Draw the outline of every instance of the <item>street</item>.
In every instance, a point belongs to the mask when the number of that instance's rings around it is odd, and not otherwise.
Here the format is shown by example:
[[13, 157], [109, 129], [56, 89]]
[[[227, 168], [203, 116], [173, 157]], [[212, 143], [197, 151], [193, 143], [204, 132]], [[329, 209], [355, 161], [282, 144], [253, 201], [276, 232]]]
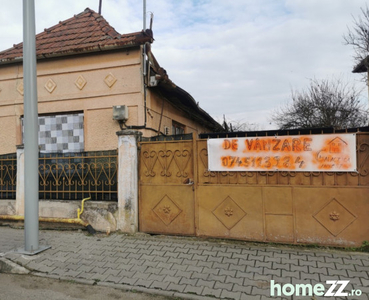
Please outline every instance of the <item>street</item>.
[[132, 292], [106, 287], [86, 285], [73, 282], [73, 280], [69, 281], [65, 281], [29, 275], [3, 274], [0, 273], [0, 300], [45, 300], [43, 299], [51, 300], [80, 300], [84, 299], [93, 300], [114, 300], [118, 299], [131, 300], [165, 300], [174, 299], [176, 298], [158, 296]]

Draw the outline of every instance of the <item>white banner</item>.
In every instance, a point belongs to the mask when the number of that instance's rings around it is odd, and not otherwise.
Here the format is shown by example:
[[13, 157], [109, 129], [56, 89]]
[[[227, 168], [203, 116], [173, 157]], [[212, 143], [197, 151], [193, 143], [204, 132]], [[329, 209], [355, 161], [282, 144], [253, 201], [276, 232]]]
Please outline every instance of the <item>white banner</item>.
[[314, 171], [341, 172], [356, 172], [356, 134], [325, 134], [321, 135], [309, 135], [287, 136], [236, 138], [212, 139], [208, 139], [208, 165], [210, 171], [303, 171], [307, 172]]

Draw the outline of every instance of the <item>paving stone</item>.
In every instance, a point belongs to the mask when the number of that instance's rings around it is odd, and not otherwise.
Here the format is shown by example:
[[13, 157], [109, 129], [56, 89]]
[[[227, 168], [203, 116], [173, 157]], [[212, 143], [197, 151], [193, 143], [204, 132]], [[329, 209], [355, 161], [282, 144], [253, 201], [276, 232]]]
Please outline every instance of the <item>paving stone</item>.
[[369, 279], [368, 272], [363, 271], [359, 272], [355, 272], [355, 271], [348, 270], [348, 274], [349, 278], [354, 278], [354, 277], [358, 278], [362, 278]]
[[222, 299], [223, 298], [232, 299], [240, 299], [241, 295], [241, 292], [236, 292], [225, 290], [223, 290], [221, 294]]
[[133, 278], [142, 279], [147, 279], [150, 275], [151, 274], [140, 272], [135, 272], [133, 276], [132, 276]]
[[[37, 271], [41, 272], [48, 273], [52, 272], [56, 267], [57, 266], [51, 266], [41, 265], [36, 268], [37, 270]], [[78, 270], [78, 265], [77, 268]], [[74, 271], [76, 271], [75, 269]]]
[[219, 298], [222, 291], [221, 289], [215, 289], [209, 288], [205, 286], [202, 292], [203, 297], [204, 296], [208, 296], [212, 297]]
[[243, 293], [241, 294], [241, 298], [239, 299], [244, 300], [260, 300], [261, 298], [261, 296], [259, 295], [251, 295]]
[[209, 256], [207, 260], [208, 262], [221, 263], [223, 259], [224, 258], [220, 257]]
[[209, 275], [210, 274], [200, 273], [193, 273], [192, 278], [196, 279], [200, 279], [207, 280], [209, 276], [213, 276], [211, 274]]
[[205, 279], [209, 280], [216, 281], [224, 282], [226, 278], [226, 275], [221, 275], [209, 274], [207, 278]]
[[197, 273], [201, 273], [203, 269], [203, 267], [200, 267], [191, 265], [187, 267], [186, 271], [189, 272]]
[[121, 284], [133, 285], [139, 280], [138, 278], [124, 277], [118, 282]]
[[325, 262], [325, 257], [313, 256], [307, 256], [308, 261], [324, 262]]
[[256, 262], [255, 260], [250, 260], [240, 259], [239, 261], [239, 265], [251, 266], [254, 267]]
[[218, 251], [217, 255], [216, 255], [217, 257], [230, 258], [232, 257], [232, 253], [226, 252]]
[[254, 273], [263, 274], [263, 268], [261, 267], [257, 267], [259, 268], [247, 266], [246, 268], [246, 272]]
[[256, 261], [255, 267], [262, 267], [271, 269], [272, 267], [272, 262], [264, 262]]
[[106, 279], [109, 275], [97, 273], [92, 273], [91, 277], [89, 278], [92, 280], [101, 281], [105, 281]]
[[254, 273], [250, 272], [243, 272], [237, 271], [236, 276], [237, 277], [241, 277], [251, 279], [253, 279], [254, 275]]
[[251, 294], [252, 286], [246, 286], [235, 284], [233, 287], [233, 291], [235, 292], [239, 292], [244, 293], [249, 295]]
[[174, 264], [181, 265], [183, 263], [183, 259], [181, 258], [176, 258], [170, 257], [168, 261], [168, 263], [172, 263]]
[[205, 261], [207, 260], [208, 256], [206, 255], [202, 255], [194, 254], [192, 259], [194, 260]]
[[160, 256], [156, 256], [152, 259], [155, 261], [162, 262], [167, 262], [169, 259], [169, 257]]
[[264, 248], [262, 249], [258, 249], [257, 251], [257, 255], [264, 256], [264, 257], [268, 256], [269, 257], [273, 257], [274, 254], [270, 251], [268, 251], [268, 248]]
[[317, 273], [307, 273], [301, 272], [300, 277], [301, 280], [305, 280], [309, 279], [311, 280], [315, 280], [319, 281], [320, 280], [319, 278], [319, 274]]
[[232, 291], [233, 285], [233, 283], [229, 283], [221, 282], [217, 281], [214, 286], [215, 289], [220, 289], [225, 290]]
[[153, 281], [150, 287], [156, 289], [166, 290], [170, 283], [171, 282], [157, 281]]
[[302, 266], [313, 267], [317, 267], [317, 262], [315, 261], [299, 261], [299, 264], [297, 265]]
[[107, 269], [104, 274], [105, 275], [110, 275], [117, 276], [121, 271], [122, 270], [112, 269]]
[[172, 291], [183, 292], [186, 286], [184, 285], [176, 284], [171, 282], [168, 286], [167, 289], [167, 290]]
[[230, 264], [229, 269], [229, 270], [242, 271], [242, 272], [246, 270], [246, 266], [244, 265], [238, 265]]
[[201, 286], [211, 288], [213, 288], [215, 284], [215, 281], [208, 280], [198, 279], [198, 280], [196, 284], [197, 286]]
[[182, 277], [176, 277], [167, 275], [164, 279], [163, 281], [166, 282], [174, 283], [178, 284], [180, 282], [181, 278]]
[[365, 272], [369, 272], [369, 270], [368, 266], [362, 265], [354, 265], [357, 272], [363, 272], [361, 271]]
[[177, 271], [175, 275], [176, 277], [191, 278], [191, 277], [193, 274], [193, 272], [191, 271]]
[[134, 265], [129, 269], [132, 271], [144, 272], [146, 271], [148, 267], [146, 266]]
[[234, 277], [236, 276], [236, 272], [238, 271], [234, 270], [220, 269], [219, 271], [219, 275], [224, 275]]
[[193, 256], [193, 254], [179, 253], [178, 258], [182, 258], [184, 259], [191, 260]]
[[194, 254], [201, 255], [203, 252], [203, 250], [195, 249], [189, 249], [188, 254]]
[[243, 282], [244, 282], [244, 278], [237, 278], [229, 276], [227, 276], [225, 280], [225, 283], [232, 283], [237, 284], [241, 286], [242, 286]]
[[356, 271], [355, 265], [346, 264], [342, 264], [336, 263], [336, 268], [339, 269], [343, 269], [347, 270]]
[[347, 279], [348, 275], [347, 270], [343, 269], [334, 269], [328, 268], [328, 275], [331, 276], [337, 276], [346, 277]]
[[308, 271], [308, 266], [302, 266], [293, 265], [289, 266], [291, 267], [290, 271], [295, 272], [306, 272], [306, 274], [309, 270]]
[[156, 281], [163, 281], [165, 279], [166, 275], [150, 274], [148, 278], [147, 279], [147, 280]]
[[326, 268], [319, 268], [319, 267], [317, 268], [309, 266], [309, 271], [310, 273], [314, 273], [328, 275], [328, 272]]
[[252, 287], [252, 289], [251, 294], [257, 296], [255, 295], [265, 296], [269, 297], [271, 292], [270, 287], [264, 289], [257, 287], [253, 286], [255, 287]]
[[278, 257], [265, 257], [264, 261], [267, 262], [277, 263], [281, 263], [281, 261], [282, 259]]
[[235, 258], [232, 258], [224, 257], [222, 263], [232, 264], [237, 265], [239, 263], [239, 259]]
[[264, 260], [264, 256], [252, 255], [251, 253], [248, 257], [248, 260], [258, 261], [262, 261]]
[[270, 269], [264, 268], [263, 274], [265, 275], [269, 275], [279, 277], [281, 276], [282, 271], [283, 271], [285, 270], [275, 269]]
[[282, 251], [282, 252], [279, 253], [277, 252], [274, 253], [273, 257], [278, 258], [284, 259], [288, 259], [290, 258], [290, 254], [288, 253], [286, 253]]
[[242, 249], [241, 253], [244, 254], [252, 255], [256, 255], [257, 254], [257, 250], [255, 249]]
[[282, 270], [290, 271], [290, 266], [289, 264], [273, 263], [272, 266], [273, 269], [277, 269]]
[[194, 260], [184, 259], [182, 263], [182, 264], [187, 265], [196, 266], [197, 262], [197, 261]]
[[194, 294], [201, 295], [201, 294], [204, 289], [204, 287], [200, 286], [187, 285], [184, 290], [183, 292], [185, 293], [189, 293]]
[[147, 288], [151, 287], [151, 286], [153, 282], [154, 281], [149, 280], [139, 279], [135, 284], [135, 286], [141, 286]]
[[198, 267], [203, 267], [212, 268], [213, 264], [213, 262], [203, 261], [198, 261], [197, 264]]
[[125, 277], [131, 277], [137, 272], [133, 271], [130, 271], [122, 270], [118, 275], [118, 276]]
[[[122, 279], [122, 277], [114, 275], [111, 275], [111, 274], [104, 280], [110, 282], [119, 283]], [[104, 275], [106, 275], [105, 273]]]
[[270, 282], [273, 278], [273, 276], [271, 275], [259, 274], [255, 273], [257, 274], [254, 274], [254, 280], [259, 281], [265, 281]]
[[189, 249], [188, 248], [180, 247], [176, 247], [174, 251], [178, 253], [188, 253]]
[[336, 263], [343, 264], [343, 258], [339, 257], [326, 257], [325, 260], [327, 263]]
[[161, 275], [174, 276], [174, 274], [178, 271], [176, 270], [172, 270], [162, 269], [159, 274]]

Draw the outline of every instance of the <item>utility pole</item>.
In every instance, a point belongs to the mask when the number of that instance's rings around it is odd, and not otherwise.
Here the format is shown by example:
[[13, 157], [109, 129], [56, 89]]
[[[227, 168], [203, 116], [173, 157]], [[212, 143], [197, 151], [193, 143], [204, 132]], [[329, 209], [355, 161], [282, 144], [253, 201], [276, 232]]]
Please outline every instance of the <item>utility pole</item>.
[[39, 159], [38, 154], [38, 113], [36, 55], [35, 20], [35, 9], [34, 0], [23, 0], [23, 66], [24, 88], [24, 143], [25, 183], [25, 219], [24, 223], [25, 241], [25, 248], [17, 252], [29, 255], [33, 255], [51, 247], [39, 247], [39, 186], [38, 163]]
[[147, 30], [146, 29], [146, 0], [143, 0], [143, 31]]

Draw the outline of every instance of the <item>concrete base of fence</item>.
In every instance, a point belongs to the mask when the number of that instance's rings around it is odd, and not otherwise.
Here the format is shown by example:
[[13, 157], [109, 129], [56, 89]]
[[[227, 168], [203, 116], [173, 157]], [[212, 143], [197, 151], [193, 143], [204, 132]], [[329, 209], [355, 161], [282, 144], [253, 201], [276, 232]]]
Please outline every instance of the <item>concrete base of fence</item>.
[[127, 233], [134, 233], [138, 231], [138, 162], [137, 143], [142, 134], [141, 132], [130, 130], [124, 130], [117, 132], [118, 138], [118, 164], [119, 168], [118, 173], [118, 214], [117, 229]]

